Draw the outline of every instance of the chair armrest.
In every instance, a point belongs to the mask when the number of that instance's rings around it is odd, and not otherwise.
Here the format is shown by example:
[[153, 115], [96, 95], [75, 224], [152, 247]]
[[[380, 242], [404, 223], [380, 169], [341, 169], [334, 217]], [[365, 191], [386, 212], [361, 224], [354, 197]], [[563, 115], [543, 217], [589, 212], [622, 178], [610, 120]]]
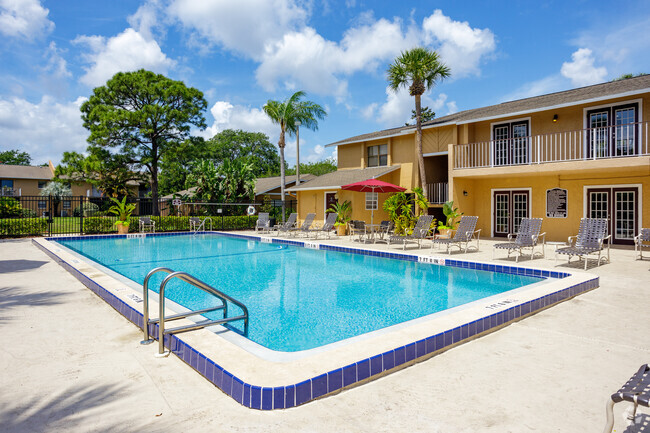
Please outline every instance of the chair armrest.
[[537, 235], [535, 241], [538, 242], [540, 237], [542, 238], [542, 245], [545, 245], [545, 240], [546, 232], [544, 232]]
[[510, 233], [507, 236], [507, 238], [510, 242], [512, 239], [514, 235], [515, 237], [515, 234]]
[[481, 229], [480, 229], [473, 231], [473, 236], [476, 236], [476, 239], [479, 239], [480, 237], [480, 235]]
[[[568, 240], [567, 242], [569, 246], [573, 246], [573, 244], [577, 239], [577, 235], [575, 236], [570, 236], [569, 235]], [[573, 238], [573, 242], [572, 240]]]

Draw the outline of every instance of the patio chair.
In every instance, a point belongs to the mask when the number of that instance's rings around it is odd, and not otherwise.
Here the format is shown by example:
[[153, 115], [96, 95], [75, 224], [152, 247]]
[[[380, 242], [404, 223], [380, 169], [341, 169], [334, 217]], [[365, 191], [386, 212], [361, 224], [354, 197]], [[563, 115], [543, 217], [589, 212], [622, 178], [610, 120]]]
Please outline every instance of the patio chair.
[[506, 249], [509, 257], [512, 251], [517, 251], [516, 261], [518, 262], [519, 257], [523, 254], [522, 250], [526, 248], [531, 248], [531, 261], [534, 257], [535, 249], [538, 245], [540, 237], [541, 240], [542, 257], [545, 257], [545, 233], [540, 233], [543, 218], [522, 218], [518, 232], [513, 240], [513, 234], [508, 234], [508, 238], [509, 242], [499, 243], [493, 245], [493, 260], [496, 249]]
[[299, 227], [292, 229], [289, 233], [294, 234], [292, 235], [296, 236], [304, 234], [306, 236], [308, 235], [312, 224], [315, 217], [315, 213], [308, 213], [302, 225]]
[[140, 233], [144, 233], [147, 228], [150, 232], [155, 233], [155, 221], [154, 221], [149, 217], [140, 217], [139, 220], [139, 229]]
[[297, 213], [291, 213], [287, 220], [282, 224], [277, 224], [273, 227], [278, 236], [282, 233], [289, 233], [296, 228], [297, 217]]
[[330, 239], [331, 234], [334, 228], [338, 215], [333, 212], [328, 213], [325, 221], [322, 227], [309, 230], [309, 233], [313, 233], [315, 239], [317, 239], [321, 233], [326, 234], [328, 239]]
[[635, 253], [638, 251], [640, 259], [643, 259], [643, 248], [650, 248], [650, 228], [642, 228], [640, 232], [634, 239], [635, 249]]
[[190, 217], [189, 220], [189, 226], [191, 231], [197, 231], [201, 224], [201, 219], [197, 217]]
[[462, 216], [458, 226], [454, 235], [452, 238], [437, 239], [433, 239], [431, 249], [435, 245], [446, 245], [448, 254], [451, 254], [451, 247], [453, 246], [458, 247], [460, 251], [463, 251], [463, 244], [464, 246], [464, 252], [467, 253], [472, 241], [476, 239], [476, 250], [479, 251], [480, 231], [475, 229], [479, 216]]
[[[650, 368], [647, 364], [643, 364], [639, 369], [616, 393], [612, 394], [606, 408], [607, 423], [603, 433], [611, 433], [613, 428], [614, 423], [613, 408], [614, 404], [623, 401], [634, 403], [634, 407], [632, 412], [628, 418], [634, 424], [637, 409], [639, 404], [646, 407], [650, 407]], [[637, 431], [642, 431], [642, 427]]]
[[387, 220], [381, 222], [378, 229], [374, 233], [374, 243], [380, 242], [384, 242], [389, 243], [389, 238], [393, 232], [394, 228], [394, 222]]
[[270, 232], [270, 222], [269, 213], [264, 212], [260, 212], [258, 216], [258, 219], [255, 226], [255, 232]]
[[388, 245], [395, 243], [401, 243], [404, 250], [407, 243], [417, 243], [419, 249], [421, 246], [421, 241], [426, 238], [427, 235], [430, 230], [430, 227], [434, 217], [430, 215], [421, 215], [418, 220], [410, 235], [397, 235], [389, 236], [388, 241]]
[[578, 235], [569, 237], [568, 240], [569, 247], [557, 248], [555, 258], [557, 262], [558, 253], [568, 255], [569, 263], [573, 256], [578, 256], [581, 260], [584, 256], [585, 262], [584, 270], [587, 270], [588, 260], [588, 255], [598, 253], [598, 265], [600, 265], [601, 255], [603, 251], [605, 241], [607, 241], [607, 262], [610, 263], [610, 241], [611, 235], [607, 235], [608, 229], [608, 220], [603, 218], [582, 218], [580, 224]]
[[360, 242], [366, 240], [368, 234], [366, 228], [365, 222], [360, 220], [352, 220], [349, 222], [350, 230], [350, 235], [351, 241], [354, 236], [358, 236], [357, 240]]

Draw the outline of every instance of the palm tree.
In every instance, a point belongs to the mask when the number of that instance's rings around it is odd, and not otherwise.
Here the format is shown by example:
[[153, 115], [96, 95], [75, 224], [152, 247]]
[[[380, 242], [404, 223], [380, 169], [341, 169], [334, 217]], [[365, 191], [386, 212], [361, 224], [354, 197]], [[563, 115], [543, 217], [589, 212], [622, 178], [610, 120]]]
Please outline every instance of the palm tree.
[[304, 101], [300, 100], [307, 94], [302, 91], [298, 91], [284, 101], [268, 100], [263, 109], [272, 122], [280, 125], [281, 129], [278, 144], [280, 156], [282, 211], [282, 218], [284, 223], [285, 217], [285, 161], [284, 157], [285, 139], [285, 133], [292, 135], [296, 133], [297, 127], [297, 121], [302, 126], [314, 131], [318, 130], [318, 119], [323, 119], [327, 114], [325, 110], [320, 105], [310, 101]]
[[426, 182], [422, 145], [421, 112], [421, 96], [426, 90], [431, 89], [439, 81], [450, 76], [450, 68], [440, 61], [437, 52], [423, 47], [417, 47], [401, 53], [390, 66], [387, 71], [389, 86], [394, 92], [403, 87], [408, 87], [410, 95], [415, 97], [416, 130], [416, 143], [421, 184], [424, 189]]

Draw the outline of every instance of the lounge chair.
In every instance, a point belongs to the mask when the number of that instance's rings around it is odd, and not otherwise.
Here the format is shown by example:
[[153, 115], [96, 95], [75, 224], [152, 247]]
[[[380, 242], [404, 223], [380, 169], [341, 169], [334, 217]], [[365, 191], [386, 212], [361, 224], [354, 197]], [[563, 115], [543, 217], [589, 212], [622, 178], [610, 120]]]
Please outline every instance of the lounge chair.
[[315, 239], [317, 239], [321, 233], [326, 234], [328, 239], [330, 239], [331, 234], [334, 228], [334, 223], [335, 225], [338, 215], [335, 213], [331, 212], [328, 213], [325, 221], [322, 227], [308, 230], [310, 231], [308, 232], [313, 234]]
[[419, 218], [411, 234], [407, 235], [394, 235], [388, 237], [388, 245], [395, 243], [401, 243], [404, 250], [407, 243], [417, 243], [419, 249], [421, 246], [421, 241], [426, 238], [427, 235], [430, 230], [431, 223], [433, 222], [434, 217], [430, 215], [421, 215]]
[[600, 265], [601, 255], [603, 251], [605, 241], [607, 241], [607, 261], [609, 264], [610, 258], [610, 241], [611, 235], [607, 235], [608, 229], [608, 220], [603, 218], [582, 218], [580, 224], [578, 235], [569, 237], [568, 240], [569, 247], [557, 248], [555, 257], [557, 262], [558, 253], [568, 255], [569, 263], [573, 256], [577, 256], [582, 259], [584, 256], [585, 262], [585, 271], [587, 268], [589, 254], [598, 254], [598, 265]]
[[366, 227], [364, 221], [357, 220], [353, 220], [349, 222], [350, 226], [350, 237], [357, 236], [359, 242], [367, 240], [367, 232]]
[[634, 239], [635, 249], [635, 253], [638, 251], [640, 259], [643, 259], [643, 248], [650, 248], [650, 228], [642, 228], [640, 232]]
[[393, 232], [394, 226], [393, 221], [386, 220], [381, 222], [378, 228], [374, 233], [374, 243], [380, 242], [384, 242], [389, 243], [389, 238]]
[[315, 213], [308, 213], [302, 225], [299, 227], [293, 229], [289, 232], [296, 236], [304, 234], [304, 235], [308, 235], [312, 224], [315, 217]]
[[291, 231], [292, 230], [296, 228], [297, 217], [297, 213], [291, 213], [288, 219], [282, 224], [278, 224], [274, 226], [274, 230], [276, 230], [278, 236], [282, 233], [290, 233]]
[[264, 212], [260, 212], [258, 216], [258, 219], [255, 226], [255, 232], [270, 232], [270, 222], [269, 213]]
[[534, 257], [535, 249], [539, 243], [539, 239], [541, 238], [542, 257], [545, 257], [545, 233], [540, 233], [543, 218], [523, 218], [520, 223], [519, 230], [513, 241], [513, 234], [508, 234], [508, 238], [509, 242], [499, 243], [493, 245], [493, 260], [495, 249], [506, 249], [509, 257], [512, 251], [517, 251], [516, 261], [518, 262], [519, 257], [523, 254], [522, 250], [526, 248], [531, 248], [531, 261]]
[[[614, 404], [623, 401], [634, 403], [634, 407], [630, 418], [634, 424], [637, 408], [639, 404], [646, 407], [650, 407], [650, 368], [647, 364], [643, 364], [640, 368], [616, 393], [612, 394], [606, 408], [607, 423], [603, 433], [611, 433], [614, 425], [614, 421], [613, 408]], [[637, 431], [645, 431], [642, 425]]]
[[197, 231], [201, 224], [201, 219], [197, 217], [190, 217], [189, 220], [189, 225], [190, 231]]
[[453, 246], [458, 247], [460, 251], [463, 251], [463, 244], [464, 246], [464, 252], [467, 253], [472, 241], [476, 239], [476, 249], [479, 250], [480, 230], [475, 229], [479, 216], [462, 216], [458, 226], [454, 235], [452, 238], [436, 239], [432, 239], [432, 250], [434, 245], [446, 245], [448, 254], [451, 254], [451, 247]]
[[140, 217], [139, 220], [139, 229], [140, 233], [144, 233], [147, 228], [150, 232], [155, 233], [155, 221], [154, 221], [149, 217]]

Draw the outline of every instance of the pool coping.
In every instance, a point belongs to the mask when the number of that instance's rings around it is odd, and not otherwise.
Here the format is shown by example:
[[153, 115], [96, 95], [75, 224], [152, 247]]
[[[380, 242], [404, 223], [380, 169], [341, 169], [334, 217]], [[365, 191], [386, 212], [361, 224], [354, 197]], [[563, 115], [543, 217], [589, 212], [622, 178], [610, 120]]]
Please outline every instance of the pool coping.
[[[173, 353], [240, 404], [253, 409], [268, 410], [290, 408], [368, 381], [428, 358], [457, 345], [500, 328], [598, 286], [599, 277], [585, 273], [576, 274], [521, 266], [497, 265], [492, 263], [454, 259], [338, 246], [325, 243], [222, 232], [203, 232], [265, 242], [415, 261], [434, 262], [441, 265], [533, 276], [560, 278], [526, 291], [519, 291], [515, 300], [510, 292], [505, 292], [500, 300], [478, 305], [429, 322], [420, 323], [349, 346], [338, 347], [326, 352], [289, 362], [273, 362], [261, 359], [230, 342], [205, 329], [185, 334], [165, 336], [165, 345]], [[71, 274], [142, 330], [141, 300], [120, 282], [50, 242], [58, 237], [32, 239], [32, 242]], [[110, 237], [141, 237], [124, 235], [98, 235], [92, 236], [64, 237], [84, 239]], [[150, 333], [157, 339], [159, 326], [150, 324]], [[188, 235], [183, 233], [160, 233], [152, 236]], [[153, 301], [149, 311], [156, 311]]]

